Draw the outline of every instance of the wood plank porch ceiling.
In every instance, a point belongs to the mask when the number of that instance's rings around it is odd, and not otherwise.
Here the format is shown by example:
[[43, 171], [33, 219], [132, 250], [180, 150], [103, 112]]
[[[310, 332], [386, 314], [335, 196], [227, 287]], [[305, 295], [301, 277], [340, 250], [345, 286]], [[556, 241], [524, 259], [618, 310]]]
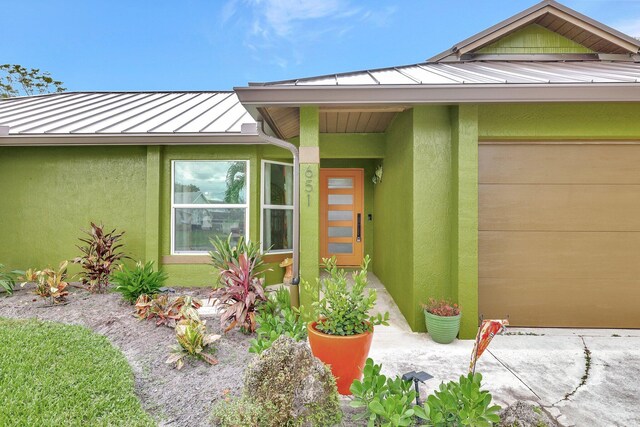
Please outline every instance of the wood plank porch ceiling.
[[[320, 133], [384, 133], [397, 113], [406, 109], [408, 107], [347, 107], [341, 108], [321, 107], [319, 113], [319, 125]], [[277, 133], [280, 138], [287, 139], [298, 136], [300, 127], [299, 108], [295, 107], [265, 107], [260, 109], [261, 114], [273, 130]]]

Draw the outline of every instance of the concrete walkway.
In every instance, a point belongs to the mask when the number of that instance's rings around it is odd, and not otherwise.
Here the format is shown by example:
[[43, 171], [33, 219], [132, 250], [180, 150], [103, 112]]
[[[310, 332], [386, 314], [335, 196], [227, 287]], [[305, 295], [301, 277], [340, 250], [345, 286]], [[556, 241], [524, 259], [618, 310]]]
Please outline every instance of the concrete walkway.
[[[640, 330], [590, 330], [509, 328], [506, 335], [496, 337], [477, 364], [477, 372], [482, 372], [484, 388], [492, 393], [495, 403], [505, 406], [516, 400], [534, 401], [549, 408], [551, 412], [561, 416], [558, 420], [564, 425], [589, 426], [640, 426], [640, 406], [638, 402], [640, 394]], [[456, 379], [467, 372], [473, 345], [473, 340], [458, 341], [448, 345], [436, 344], [426, 333], [413, 333], [385, 288], [374, 275], [369, 274], [370, 286], [378, 291], [378, 311], [390, 311], [391, 325], [376, 327], [370, 355], [377, 363], [383, 363], [383, 372], [388, 375], [400, 374], [414, 370], [424, 370], [435, 378], [428, 381], [423, 391], [428, 392], [438, 387], [440, 383]]]

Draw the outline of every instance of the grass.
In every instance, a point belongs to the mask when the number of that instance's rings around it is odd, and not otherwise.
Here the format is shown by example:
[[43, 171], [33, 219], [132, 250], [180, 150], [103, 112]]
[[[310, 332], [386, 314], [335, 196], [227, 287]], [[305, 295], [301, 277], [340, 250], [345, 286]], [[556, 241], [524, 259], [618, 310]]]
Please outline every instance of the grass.
[[134, 392], [134, 380], [132, 372], [122, 353], [110, 344], [106, 338], [80, 326], [74, 326], [31, 320], [12, 320], [0, 318], [0, 341], [2, 348], [0, 359], [0, 426], [154, 426], [154, 421], [142, 408], [140, 402]]

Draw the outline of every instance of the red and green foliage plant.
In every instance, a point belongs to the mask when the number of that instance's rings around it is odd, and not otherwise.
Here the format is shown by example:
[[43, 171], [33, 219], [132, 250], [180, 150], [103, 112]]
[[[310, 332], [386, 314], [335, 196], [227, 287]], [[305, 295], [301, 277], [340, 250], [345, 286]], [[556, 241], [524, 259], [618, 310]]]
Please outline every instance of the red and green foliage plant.
[[26, 281], [20, 285], [23, 286], [30, 282], [34, 282], [36, 286], [34, 293], [44, 299], [50, 299], [51, 304], [55, 304], [64, 302], [69, 293], [66, 289], [69, 285], [67, 281], [68, 276], [67, 271], [68, 261], [63, 261], [57, 270], [50, 268], [46, 268], [42, 270], [28, 269], [21, 278]]
[[426, 304], [422, 304], [422, 306], [427, 312], [437, 316], [448, 317], [458, 316], [460, 313], [460, 308], [458, 304], [446, 299], [437, 300], [431, 297]]
[[201, 307], [202, 303], [199, 299], [188, 296], [180, 296], [170, 300], [169, 295], [165, 294], [161, 294], [153, 297], [144, 294], [139, 296], [135, 304], [136, 312], [136, 316], [141, 320], [155, 320], [157, 326], [165, 325], [174, 328], [176, 324], [185, 319], [198, 319], [197, 309]]
[[109, 283], [109, 278], [113, 269], [121, 259], [127, 258], [121, 250], [123, 245], [119, 243], [125, 233], [114, 230], [105, 233], [103, 225], [97, 225], [92, 222], [91, 229], [85, 232], [88, 237], [78, 239], [85, 244], [78, 247], [82, 253], [82, 256], [75, 258], [73, 262], [80, 265], [84, 271], [81, 274], [81, 281], [88, 291], [95, 293], [104, 293]]
[[211, 352], [207, 352], [207, 347], [222, 337], [220, 335], [208, 334], [206, 328], [206, 322], [197, 318], [182, 319], [176, 326], [176, 339], [179, 344], [172, 347], [170, 356], [166, 361], [167, 364], [173, 364], [178, 370], [183, 367], [185, 358], [190, 356], [204, 361], [212, 365], [219, 363]]
[[211, 240], [216, 251], [210, 253], [214, 265], [219, 271], [221, 286], [212, 293], [212, 297], [217, 298], [218, 302], [227, 306], [221, 316], [221, 322], [226, 332], [237, 326], [245, 333], [252, 333], [257, 329], [256, 314], [256, 307], [267, 300], [263, 286], [263, 279], [259, 277], [266, 271], [263, 267], [263, 263], [258, 243], [245, 243], [244, 239], [241, 237], [237, 245], [232, 245], [230, 236], [225, 242], [219, 239]]

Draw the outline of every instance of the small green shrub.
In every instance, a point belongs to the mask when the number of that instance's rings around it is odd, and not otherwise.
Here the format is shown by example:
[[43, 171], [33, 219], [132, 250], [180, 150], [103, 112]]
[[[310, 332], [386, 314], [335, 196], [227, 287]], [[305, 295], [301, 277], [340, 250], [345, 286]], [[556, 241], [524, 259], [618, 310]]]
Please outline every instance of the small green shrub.
[[426, 419], [428, 414], [428, 407], [424, 408], [415, 404], [416, 394], [412, 382], [403, 380], [399, 377], [389, 378], [380, 373], [382, 365], [376, 365], [370, 357], [363, 368], [363, 381], [355, 380], [350, 389], [353, 395], [353, 399], [350, 403], [351, 407], [361, 409], [360, 413], [356, 415], [356, 419], [366, 419], [369, 427], [380, 426], [385, 427], [408, 426], [414, 425], [416, 417]]
[[26, 272], [16, 270], [8, 272], [4, 272], [5, 266], [2, 264], [0, 264], [0, 288], [3, 288], [7, 294], [11, 295], [12, 294], [16, 284], [16, 279], [18, 275], [24, 275]]
[[277, 291], [269, 295], [268, 301], [257, 310], [256, 321], [259, 325], [256, 331], [256, 338], [251, 340], [250, 352], [258, 354], [270, 347], [275, 340], [282, 335], [289, 337], [297, 341], [304, 341], [307, 337], [307, 330], [306, 323], [300, 313], [302, 309], [292, 308], [290, 304], [290, 295], [288, 289], [282, 288]]
[[115, 290], [123, 295], [124, 299], [133, 304], [137, 300], [140, 295], [156, 295], [162, 287], [167, 278], [166, 273], [161, 270], [154, 271], [152, 260], [143, 265], [140, 261], [136, 265], [133, 269], [129, 269], [127, 266], [123, 265], [111, 274], [111, 281], [116, 285]]
[[[370, 315], [369, 313], [375, 306], [377, 294], [373, 288], [365, 294], [365, 289], [367, 285], [367, 271], [370, 259], [367, 255], [363, 261], [360, 271], [354, 272], [352, 276], [354, 283], [351, 287], [347, 281], [347, 273], [342, 269], [338, 269], [335, 257], [322, 260], [329, 277], [321, 280], [317, 279], [317, 291], [322, 291], [323, 297], [313, 302], [313, 307], [318, 317], [316, 329], [324, 334], [345, 336], [355, 335], [374, 330], [373, 325], [388, 325], [389, 313]], [[304, 285], [305, 287], [309, 287], [308, 283]]]
[[452, 381], [446, 384], [441, 384], [439, 390], [428, 397], [426, 404], [430, 409], [428, 413], [430, 422], [437, 427], [469, 425], [469, 426], [488, 427], [500, 421], [498, 414], [501, 406], [491, 405], [492, 397], [490, 393], [480, 389], [481, 385], [482, 375], [477, 373], [459, 377], [459, 381]]

